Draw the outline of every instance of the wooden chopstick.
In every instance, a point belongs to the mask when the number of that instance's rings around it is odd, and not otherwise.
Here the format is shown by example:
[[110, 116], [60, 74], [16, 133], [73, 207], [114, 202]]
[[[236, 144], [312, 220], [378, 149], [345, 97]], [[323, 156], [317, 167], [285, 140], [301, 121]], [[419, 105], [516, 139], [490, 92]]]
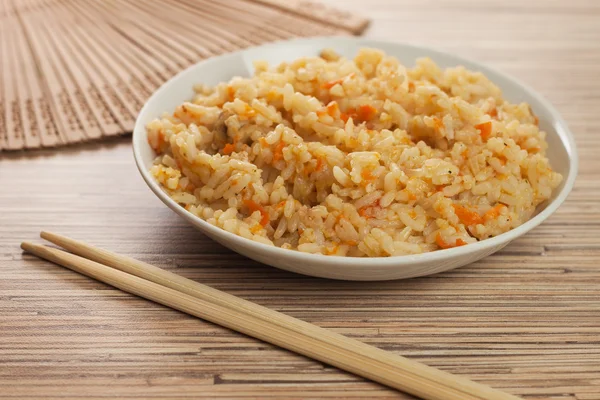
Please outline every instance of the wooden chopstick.
[[43, 231], [42, 237], [78, 255], [50, 247], [24, 242], [21, 246], [24, 250], [43, 258], [128, 292], [293, 351], [389, 386], [426, 399], [446, 399], [451, 400], [488, 399], [492, 400], [519, 399], [514, 396], [382, 350], [225, 293], [137, 260], [112, 253], [63, 236]]

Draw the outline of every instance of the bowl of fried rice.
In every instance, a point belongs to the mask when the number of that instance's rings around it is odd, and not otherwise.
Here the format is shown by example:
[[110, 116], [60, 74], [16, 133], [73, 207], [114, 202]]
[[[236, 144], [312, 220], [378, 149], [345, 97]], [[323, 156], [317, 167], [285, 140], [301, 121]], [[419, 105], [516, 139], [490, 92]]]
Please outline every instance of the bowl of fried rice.
[[212, 239], [237, 252], [265, 264], [306, 275], [347, 280], [388, 280], [428, 275], [469, 264], [495, 252], [546, 220], [568, 196], [577, 174], [577, 155], [573, 137], [563, 119], [544, 98], [512, 77], [472, 61], [422, 47], [357, 38], [337, 37], [294, 40], [269, 44], [205, 60], [176, 75], [153, 94], [139, 114], [133, 134], [134, 159], [146, 183], [165, 204]]

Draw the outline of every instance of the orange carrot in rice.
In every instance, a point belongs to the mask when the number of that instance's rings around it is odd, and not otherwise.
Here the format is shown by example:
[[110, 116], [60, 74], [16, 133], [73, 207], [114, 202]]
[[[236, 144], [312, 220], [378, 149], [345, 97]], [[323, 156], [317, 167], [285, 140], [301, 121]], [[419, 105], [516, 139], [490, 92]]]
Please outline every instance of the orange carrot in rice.
[[326, 106], [326, 110], [328, 115], [334, 117], [339, 111], [339, 106], [337, 102], [333, 101]]
[[467, 226], [481, 224], [484, 222], [482, 217], [478, 213], [467, 208], [461, 205], [453, 204], [453, 206], [455, 213], [463, 224]]
[[361, 217], [368, 219], [372, 218], [368, 211], [369, 211], [371, 207], [367, 206], [366, 206], [359, 209], [358, 212]]
[[461, 246], [468, 244], [464, 240], [460, 239], [461, 238], [456, 239], [455, 243], [453, 244], [447, 242], [442, 238], [440, 233], [438, 232], [436, 236], [436, 243], [440, 248], [445, 249]]
[[247, 104], [244, 107], [244, 111], [238, 115], [240, 115], [240, 117], [250, 118], [255, 116], [256, 114], [256, 110], [255, 110]]
[[475, 128], [480, 131], [480, 135], [483, 140], [486, 142], [491, 135], [492, 131], [492, 122], [488, 121], [483, 123], [475, 125]]
[[157, 142], [155, 147], [150, 139], [150, 135], [148, 135], [148, 140], [147, 140], [150, 145], [151, 148], [157, 152], [159, 152], [161, 149], [163, 144], [166, 143], [164, 139], [164, 136], [162, 130], [159, 130], [158, 134], [157, 132]]
[[327, 247], [325, 250], [327, 255], [331, 255], [336, 254], [339, 249], [339, 245], [335, 245], [331, 247]]
[[260, 225], [265, 226], [270, 222], [270, 217], [268, 213], [263, 206], [250, 199], [246, 199], [245, 198], [244, 203], [251, 213], [255, 213], [253, 212], [258, 211], [261, 213], [262, 217], [260, 221]]
[[317, 163], [315, 169], [316, 171], [320, 171], [324, 168], [325, 164], [324, 159], [320, 157], [318, 158], [317, 159]]
[[324, 117], [328, 115], [329, 115], [327, 111], [328, 110], [324, 110], [320, 109], [316, 111], [317, 116], [320, 118]]
[[372, 119], [376, 116], [377, 112], [376, 108], [370, 105], [362, 105], [358, 108], [357, 113], [357, 118], [362, 121], [367, 121]]
[[255, 234], [260, 231], [263, 227], [261, 224], [257, 224], [250, 228], [251, 233]]
[[345, 113], [341, 113], [340, 118], [346, 122], [350, 117], [355, 121], [363, 122], [368, 121], [374, 118], [377, 114], [377, 109], [370, 105], [362, 105], [357, 108], [348, 108]]
[[234, 150], [234, 145], [230, 143], [227, 143], [224, 147], [222, 151], [224, 155], [230, 155]]
[[441, 236], [442, 235], [438, 232], [435, 239], [436, 243], [440, 248], [445, 249], [452, 247], [446, 242], [444, 240]]
[[484, 214], [483, 219], [486, 221], [490, 220], [495, 219], [499, 216], [501, 211], [504, 207], [504, 205], [502, 204], [498, 204], [490, 209]]
[[273, 162], [279, 161], [279, 160], [283, 158], [283, 149], [285, 145], [285, 143], [281, 141], [282, 142], [279, 142], [275, 148], [273, 155]]
[[227, 100], [230, 102], [234, 100], [235, 96], [235, 89], [228, 85], [227, 88]]
[[444, 125], [441, 119], [437, 117], [433, 117], [433, 121], [435, 130], [439, 132], [440, 131], [441, 131], [444, 126]]
[[322, 87], [325, 89], [330, 89], [337, 84], [342, 84], [346, 79], [350, 79], [354, 77], [355, 75], [355, 73], [350, 73], [350, 74], [344, 77], [333, 80], [323, 83]]
[[361, 175], [362, 179], [366, 181], [370, 181], [375, 179], [375, 177], [372, 173], [371, 169], [367, 168], [366, 168], [362, 170]]

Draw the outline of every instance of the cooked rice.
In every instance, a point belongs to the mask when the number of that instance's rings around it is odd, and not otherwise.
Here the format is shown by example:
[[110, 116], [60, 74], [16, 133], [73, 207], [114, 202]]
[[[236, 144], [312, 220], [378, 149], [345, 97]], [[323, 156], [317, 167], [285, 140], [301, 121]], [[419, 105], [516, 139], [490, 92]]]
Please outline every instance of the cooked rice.
[[442, 70], [430, 59], [419, 59], [414, 69], [404, 67], [394, 58], [376, 49], [363, 49], [350, 61], [327, 49], [318, 57], [307, 57], [271, 68], [264, 62], [256, 62], [253, 78], [234, 78], [213, 88], [197, 85], [195, 98], [178, 106], [175, 112], [147, 124], [148, 141], [158, 155], [151, 172], [166, 192], [188, 211], [225, 230], [252, 240], [288, 249], [328, 255], [364, 257], [407, 255], [463, 245], [503, 233], [529, 220], [538, 205], [548, 199], [563, 177], [552, 170], [545, 153], [548, 144], [528, 103], [512, 104], [502, 99], [501, 90], [480, 73], [458, 67]]

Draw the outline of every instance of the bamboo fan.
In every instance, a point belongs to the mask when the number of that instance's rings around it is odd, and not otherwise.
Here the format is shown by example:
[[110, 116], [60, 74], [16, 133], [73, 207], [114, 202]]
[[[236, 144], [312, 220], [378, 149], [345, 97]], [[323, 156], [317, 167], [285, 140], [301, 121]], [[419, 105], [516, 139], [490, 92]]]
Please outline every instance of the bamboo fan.
[[0, 151], [52, 147], [93, 140], [131, 132], [138, 112], [151, 93], [174, 74], [203, 59], [272, 41], [307, 36], [360, 34], [366, 28], [367, 20], [353, 14], [333, 9], [312, 1], [300, 0], [114, 0], [109, 2], [94, 0], [0, 0]]

